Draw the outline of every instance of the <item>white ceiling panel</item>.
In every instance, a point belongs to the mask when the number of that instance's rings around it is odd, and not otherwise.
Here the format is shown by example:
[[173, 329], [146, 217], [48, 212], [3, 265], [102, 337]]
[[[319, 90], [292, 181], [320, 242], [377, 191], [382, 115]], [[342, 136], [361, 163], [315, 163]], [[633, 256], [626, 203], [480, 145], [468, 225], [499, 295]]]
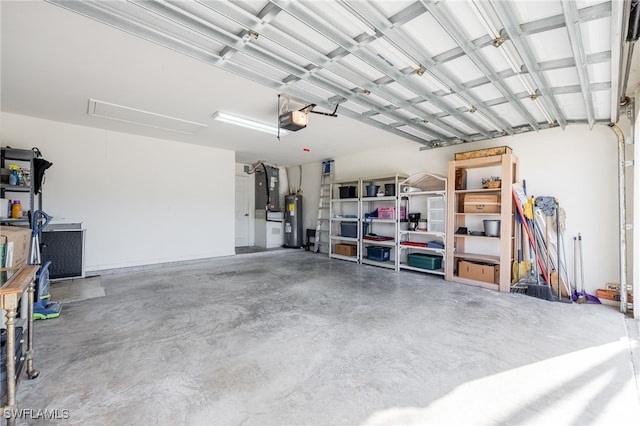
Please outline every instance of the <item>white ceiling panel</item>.
[[360, 74], [365, 78], [371, 81], [375, 81], [385, 76], [385, 74], [375, 68], [368, 63], [361, 59], [353, 55], [349, 55], [340, 59], [339, 63], [350, 68], [352, 70]]
[[572, 120], [578, 120], [586, 115], [586, 109], [583, 97], [581, 93], [572, 93], [568, 94], [556, 95], [558, 102], [565, 112], [567, 119]]
[[[318, 97], [319, 98], [327, 99], [333, 95], [334, 93], [320, 86], [309, 81], [302, 80], [298, 80], [290, 84], [293, 88], [309, 93]], [[303, 98], [301, 101], [305, 101]]]
[[508, 2], [514, 14], [518, 20], [518, 22], [530, 22], [558, 15], [562, 15], [562, 9], [559, 1], [541, 0], [532, 0], [528, 1], [520, 1]]
[[487, 61], [493, 70], [498, 72], [510, 69], [510, 66], [507, 62], [504, 55], [499, 48], [494, 47], [492, 44], [479, 50], [479, 54]]
[[601, 91], [595, 91], [592, 93], [594, 104], [595, 119], [600, 120], [604, 120], [602, 121], [610, 120], [609, 113], [609, 109], [605, 106], [611, 95], [610, 90], [605, 90]]
[[392, 68], [398, 71], [408, 68], [414, 69], [418, 67], [419, 64], [417, 60], [409, 57], [399, 50], [388, 41], [382, 38], [380, 38], [368, 44], [365, 49], [369, 51], [374, 55], [380, 58], [382, 66]]
[[285, 48], [269, 39], [259, 36], [257, 40], [249, 41], [256, 46], [271, 54], [276, 58], [289, 62], [301, 68], [309, 66], [309, 61], [301, 56], [296, 54], [291, 50]]
[[403, 28], [414, 40], [419, 40], [425, 48], [425, 55], [429, 56], [434, 56], [447, 51], [458, 46], [430, 13], [424, 13], [404, 25]]
[[[522, 126], [524, 123], [522, 117], [518, 111], [509, 103], [505, 103], [491, 107], [491, 110], [495, 112], [498, 116], [505, 120], [511, 127]], [[522, 105], [528, 112], [530, 109], [526, 107], [533, 102], [527, 98], [522, 101]]]
[[547, 71], [543, 73], [548, 83], [553, 87], [562, 87], [574, 85], [579, 85], [580, 81], [578, 77], [578, 74], [575, 68], [566, 68], [560, 69]]
[[430, 114], [437, 114], [442, 112], [442, 110], [434, 105], [434, 104], [427, 102], [423, 102], [416, 105], [414, 106], [420, 110], [425, 111], [425, 113]]
[[609, 17], [606, 17], [601, 19], [593, 20], [583, 23], [580, 26], [586, 55], [590, 54], [609, 51], [611, 47], [611, 38], [610, 29], [611, 21]]
[[428, 141], [433, 139], [433, 137], [426, 133], [412, 127], [408, 126], [404, 125], [406, 126], [401, 126], [397, 127], [397, 129], [403, 132], [413, 135], [417, 137], [422, 138]]
[[470, 93], [475, 95], [479, 99], [484, 99], [488, 100], [498, 98], [502, 96], [501, 92], [497, 89], [495, 85], [491, 84], [484, 84], [486, 85], [479, 86], [474, 88], [469, 91]]
[[527, 37], [526, 40], [531, 49], [534, 54], [536, 60], [540, 62], [549, 61], [573, 57], [571, 46], [566, 28], [561, 28], [534, 34]]
[[379, 114], [377, 115], [372, 115], [371, 119], [383, 124], [388, 125], [392, 124], [397, 122], [397, 120], [393, 118], [387, 116], [385, 115]]
[[[445, 117], [441, 120], [456, 128], [462, 129], [465, 133], [469, 134], [473, 134], [478, 133], [476, 129], [470, 127], [457, 118], [451, 116]], [[470, 113], [465, 113], [465, 115], [470, 115]]]
[[463, 56], [464, 57], [457, 58], [440, 66], [444, 70], [446, 70], [448, 74], [454, 76], [456, 82], [463, 83], [485, 76], [469, 57]]
[[599, 64], [588, 65], [587, 67], [590, 78], [590, 83], [610, 82], [611, 78], [611, 68], [610, 64], [606, 63], [597, 63]]
[[356, 113], [361, 114], [369, 110], [369, 108], [355, 102], [350, 101], [346, 101], [346, 102], [341, 103], [339, 109], [338, 108], [338, 113], [340, 113], [343, 108], [353, 111]]
[[467, 36], [469, 40], [474, 40], [487, 35], [487, 33], [481, 22], [474, 11], [469, 2], [459, 1], [447, 1], [442, 4], [450, 16], [454, 16], [461, 24], [458, 29], [462, 31]]
[[387, 16], [392, 16], [396, 14], [411, 5], [415, 1], [411, 0], [386, 0], [384, 1], [373, 2], [375, 7]]
[[290, 34], [295, 34], [298, 40], [310, 46], [325, 55], [333, 51], [339, 47], [336, 43], [330, 40], [320, 33], [304, 23], [287, 13], [280, 12], [272, 21], [273, 25], [284, 30]]
[[368, 26], [355, 16], [347, 11], [343, 6], [334, 2], [320, 1], [309, 1], [304, 3], [315, 15], [325, 20], [328, 24], [351, 38], [354, 38], [363, 33], [371, 35], [375, 33], [372, 27]]
[[386, 88], [393, 93], [398, 97], [404, 100], [409, 100], [415, 97], [415, 92], [407, 88], [396, 82], [386, 85]]

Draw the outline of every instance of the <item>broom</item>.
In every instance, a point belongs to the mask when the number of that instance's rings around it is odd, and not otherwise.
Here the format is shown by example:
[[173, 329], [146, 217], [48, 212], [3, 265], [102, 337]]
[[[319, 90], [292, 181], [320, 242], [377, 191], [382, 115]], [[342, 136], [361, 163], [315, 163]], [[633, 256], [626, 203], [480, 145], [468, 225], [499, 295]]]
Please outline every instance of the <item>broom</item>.
[[[545, 300], [551, 301], [555, 300], [550, 286], [545, 283], [545, 284], [540, 283], [540, 276], [538, 272], [538, 262], [539, 260], [537, 250], [533, 250], [537, 259], [534, 265], [535, 269], [536, 281], [535, 283], [529, 283], [527, 287], [527, 295], [533, 297]], [[535, 236], [536, 229], [535, 220], [532, 221], [533, 227], [533, 233]], [[535, 241], [529, 242], [534, 245], [537, 243]]]

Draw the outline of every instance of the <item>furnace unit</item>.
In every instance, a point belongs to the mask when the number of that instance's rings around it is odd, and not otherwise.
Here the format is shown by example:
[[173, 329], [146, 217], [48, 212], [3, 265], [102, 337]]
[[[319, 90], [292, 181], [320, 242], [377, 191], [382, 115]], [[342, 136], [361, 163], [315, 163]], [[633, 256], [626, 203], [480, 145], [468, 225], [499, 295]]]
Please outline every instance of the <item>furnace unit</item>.
[[280, 209], [279, 200], [279, 169], [277, 168], [261, 164], [255, 171], [255, 210], [261, 210], [276, 211]]

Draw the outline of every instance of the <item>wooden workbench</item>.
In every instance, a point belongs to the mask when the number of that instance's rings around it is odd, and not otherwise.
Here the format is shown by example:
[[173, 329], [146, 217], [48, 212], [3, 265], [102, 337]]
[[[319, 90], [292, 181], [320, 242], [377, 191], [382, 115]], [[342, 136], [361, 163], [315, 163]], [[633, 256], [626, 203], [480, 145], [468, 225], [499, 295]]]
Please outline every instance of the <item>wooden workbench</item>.
[[39, 372], [33, 368], [33, 357], [34, 353], [33, 342], [33, 316], [35, 277], [40, 265], [23, 265], [18, 267], [8, 268], [0, 268], [0, 309], [6, 310], [6, 329], [7, 333], [5, 351], [6, 349], [6, 403], [2, 408], [2, 414], [7, 420], [7, 425], [14, 425], [17, 411], [16, 390], [15, 329], [15, 324], [18, 307], [21, 299], [26, 293], [28, 297], [27, 330], [27, 349], [25, 355], [26, 373], [29, 380], [37, 377]]

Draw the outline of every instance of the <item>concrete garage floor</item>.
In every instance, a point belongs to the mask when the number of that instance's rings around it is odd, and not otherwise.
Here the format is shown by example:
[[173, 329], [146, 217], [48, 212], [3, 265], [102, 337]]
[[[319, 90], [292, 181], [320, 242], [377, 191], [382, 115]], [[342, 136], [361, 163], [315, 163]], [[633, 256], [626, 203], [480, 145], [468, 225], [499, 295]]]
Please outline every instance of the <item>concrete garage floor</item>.
[[[88, 299], [66, 302], [60, 318], [36, 322], [36, 366], [41, 372], [36, 381], [22, 380], [17, 391], [20, 409], [68, 411], [68, 419], [56, 420], [54, 424], [187, 425], [549, 425], [636, 425], [640, 418], [638, 321], [626, 318], [611, 306], [551, 303], [522, 295], [507, 294], [446, 282], [438, 277], [353, 264], [300, 250], [283, 250], [235, 256], [173, 267], [159, 267], [92, 278]], [[53, 424], [44, 418], [21, 420], [17, 424]], [[53, 283], [53, 294], [66, 287]], [[95, 291], [97, 278], [105, 293]], [[75, 280], [71, 286], [83, 286], [83, 280]]]

